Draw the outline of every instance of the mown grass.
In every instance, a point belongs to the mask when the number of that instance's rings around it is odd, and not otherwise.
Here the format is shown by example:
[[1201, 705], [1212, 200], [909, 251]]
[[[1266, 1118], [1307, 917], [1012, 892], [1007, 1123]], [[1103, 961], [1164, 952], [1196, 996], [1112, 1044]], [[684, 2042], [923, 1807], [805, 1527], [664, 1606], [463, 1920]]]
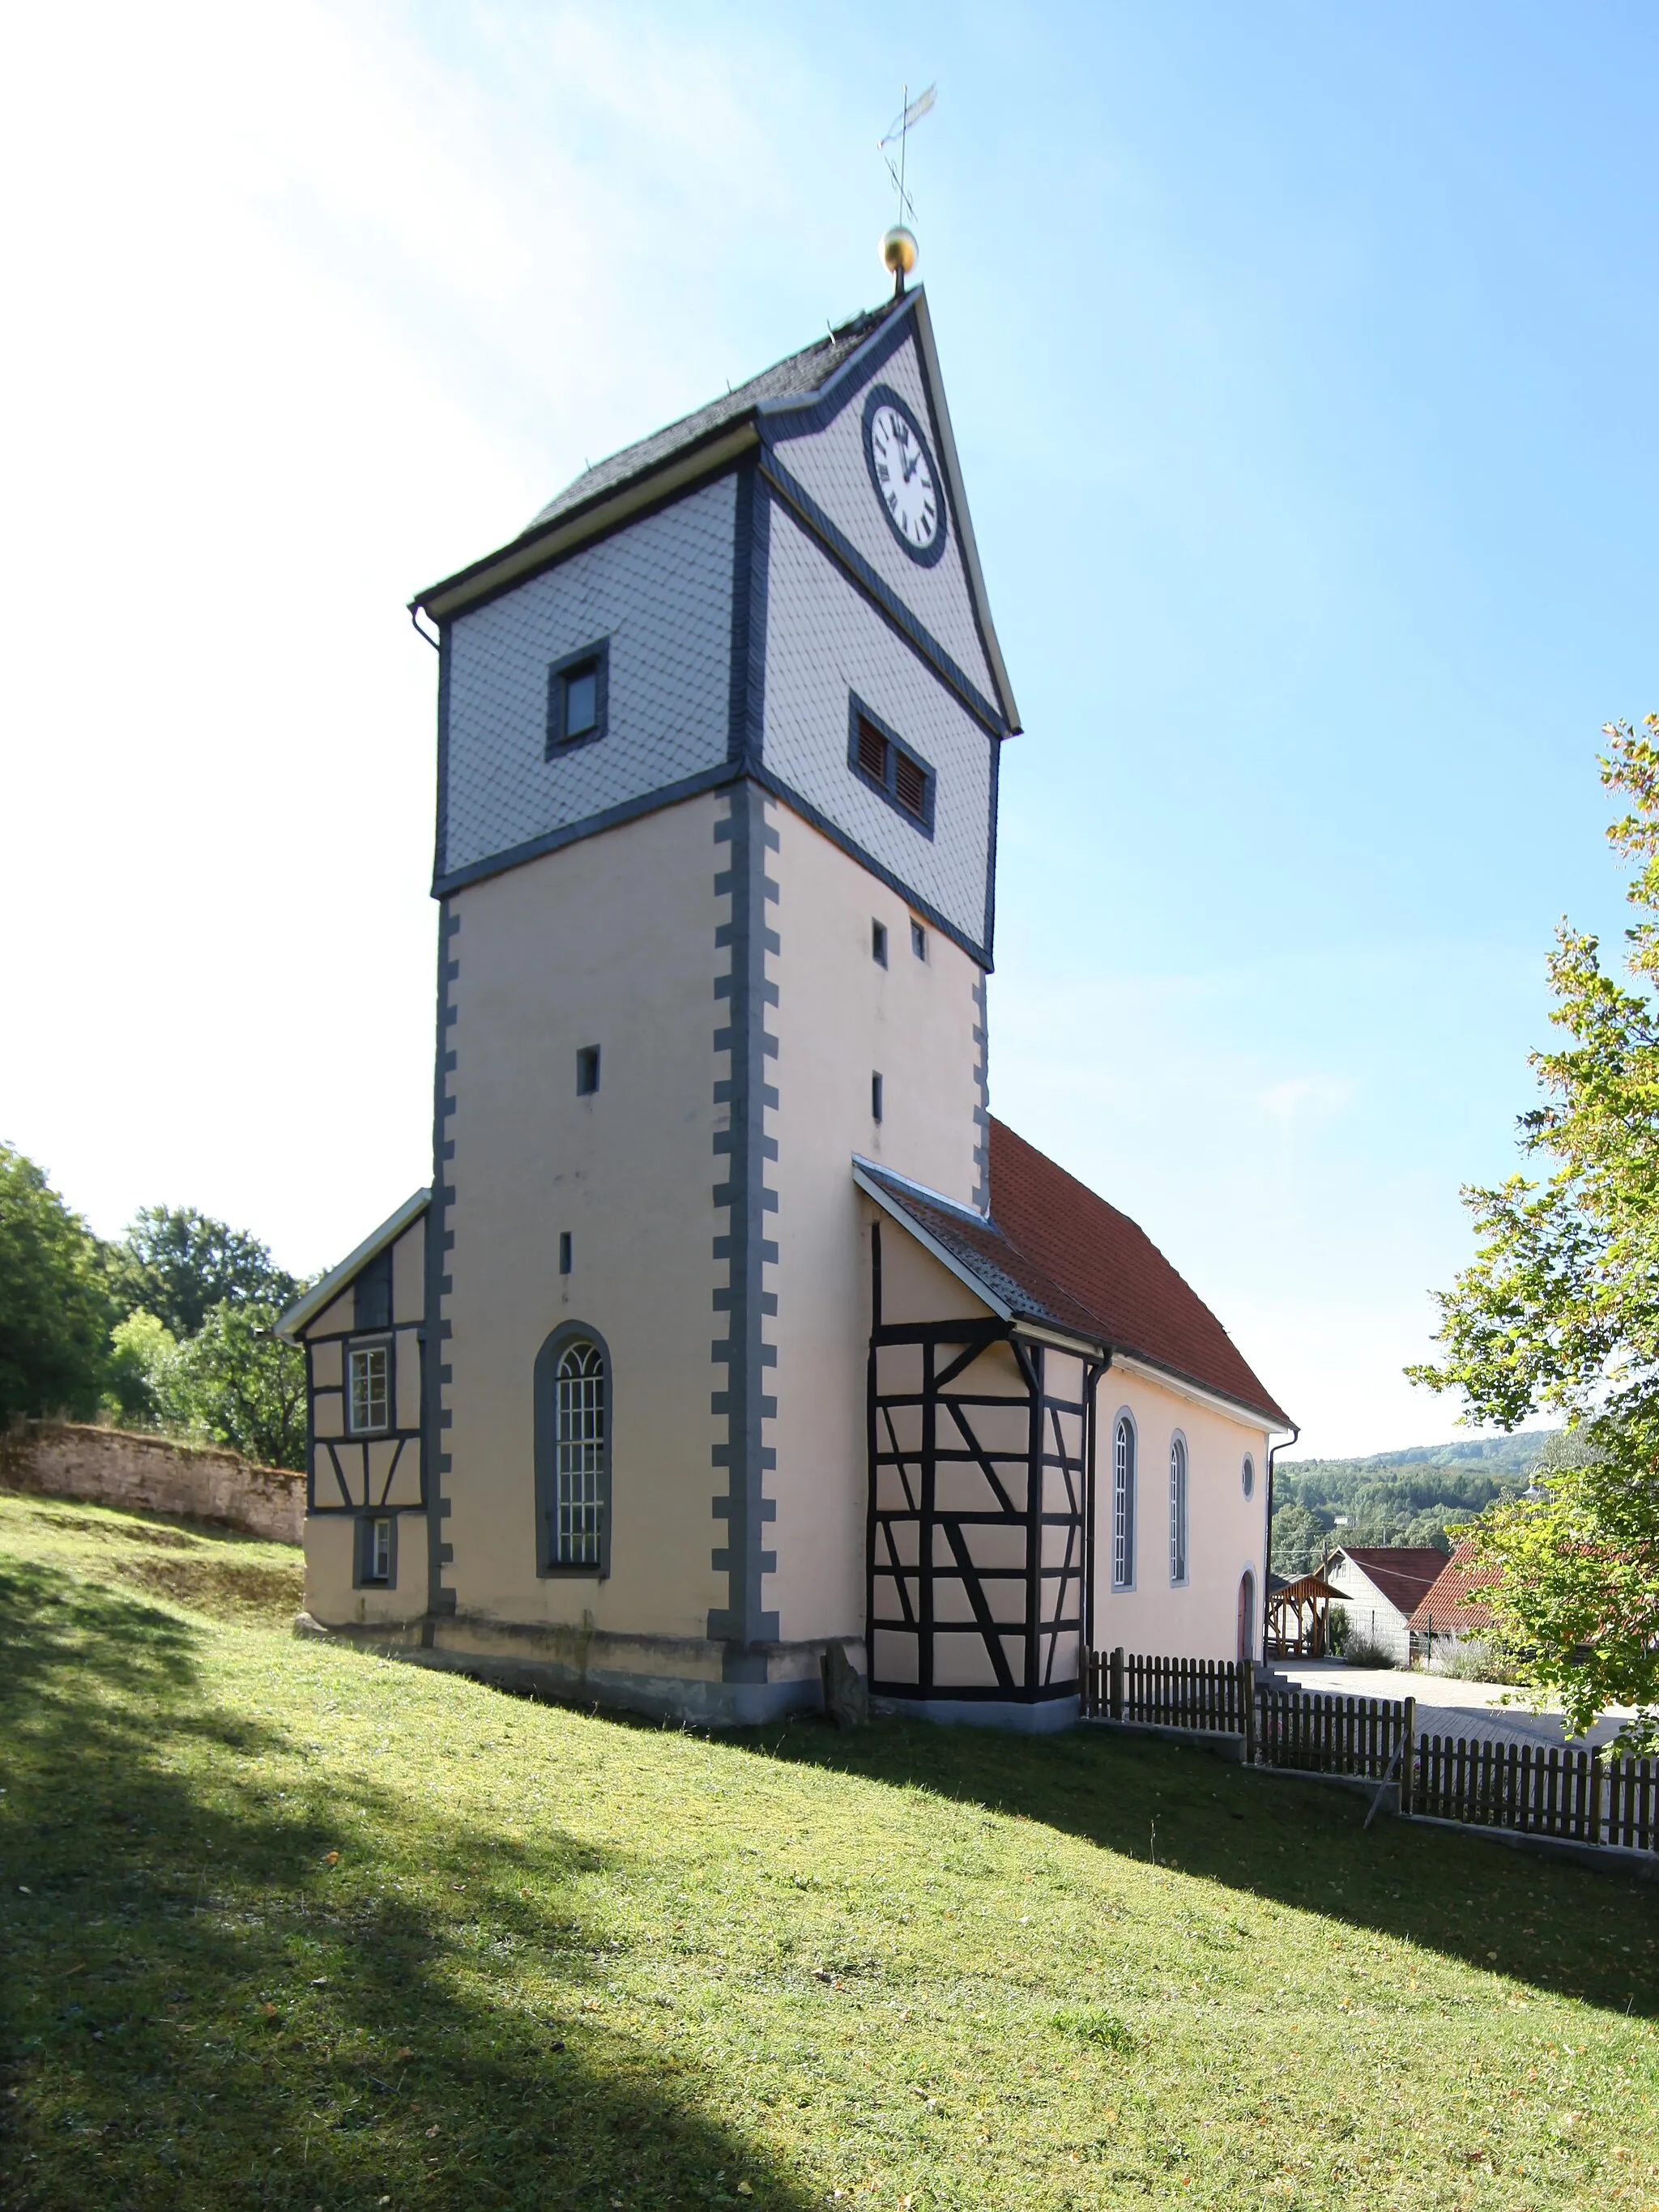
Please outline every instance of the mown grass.
[[1398, 1823], [1364, 1831], [1362, 1799], [1243, 1773], [1174, 1747], [1085, 1732], [1042, 1741], [887, 1723], [842, 1738], [818, 1722], [715, 1741], [537, 1705], [451, 1677], [289, 1638], [293, 1553], [51, 1500], [0, 1496], [1, 2203], [9, 2207], [763, 2207], [1344, 2206], [1586, 2208], [1659, 2203], [1658, 1891]]

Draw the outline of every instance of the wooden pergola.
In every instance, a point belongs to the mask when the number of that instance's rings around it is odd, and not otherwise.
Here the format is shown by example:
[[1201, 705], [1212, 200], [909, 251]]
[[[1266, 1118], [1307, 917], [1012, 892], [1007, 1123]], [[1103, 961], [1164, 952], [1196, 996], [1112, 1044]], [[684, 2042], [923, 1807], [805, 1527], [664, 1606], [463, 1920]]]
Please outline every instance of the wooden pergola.
[[1328, 1651], [1328, 1616], [1330, 1602], [1342, 1596], [1316, 1571], [1285, 1582], [1272, 1577], [1267, 1607], [1267, 1652], [1269, 1658], [1322, 1658]]

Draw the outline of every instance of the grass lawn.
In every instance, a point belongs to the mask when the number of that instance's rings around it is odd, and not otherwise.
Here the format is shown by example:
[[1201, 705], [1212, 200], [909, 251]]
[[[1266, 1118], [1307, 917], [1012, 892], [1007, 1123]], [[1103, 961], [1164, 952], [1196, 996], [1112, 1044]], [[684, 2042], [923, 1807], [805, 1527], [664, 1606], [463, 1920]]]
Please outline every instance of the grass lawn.
[[1364, 1801], [1337, 1789], [1273, 1781], [1174, 1747], [1085, 1730], [1047, 1741], [888, 1723], [843, 1738], [816, 1721], [717, 1740], [536, 1705], [453, 1677], [290, 1638], [298, 1577], [293, 1552], [60, 1501], [0, 1496], [0, 2204], [10, 2208], [672, 2208], [1214, 2206], [1540, 2208], [1659, 2205], [1659, 1890], [1397, 1822], [1362, 1831]]

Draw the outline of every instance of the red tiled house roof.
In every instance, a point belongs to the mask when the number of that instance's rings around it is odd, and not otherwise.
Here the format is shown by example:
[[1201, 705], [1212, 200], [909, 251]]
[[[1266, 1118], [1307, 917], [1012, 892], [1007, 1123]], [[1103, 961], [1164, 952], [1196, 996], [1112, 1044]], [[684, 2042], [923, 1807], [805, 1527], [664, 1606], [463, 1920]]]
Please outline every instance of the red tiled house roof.
[[1018, 1318], [1046, 1322], [1185, 1380], [1260, 1415], [1273, 1427], [1291, 1425], [1215, 1316], [1135, 1224], [996, 1119], [989, 1121], [989, 1181], [992, 1206], [988, 1218], [956, 1206], [864, 1162], [861, 1170], [894, 1205], [981, 1283], [994, 1299]]
[[1411, 1616], [1447, 1565], [1446, 1555], [1430, 1547], [1340, 1547], [1344, 1556], [1358, 1565], [1402, 1614]]
[[1477, 1594], [1498, 1580], [1498, 1569], [1474, 1566], [1473, 1546], [1466, 1541], [1452, 1554], [1411, 1617], [1412, 1629], [1439, 1635], [1464, 1635], [1492, 1627], [1493, 1617], [1491, 1603]]

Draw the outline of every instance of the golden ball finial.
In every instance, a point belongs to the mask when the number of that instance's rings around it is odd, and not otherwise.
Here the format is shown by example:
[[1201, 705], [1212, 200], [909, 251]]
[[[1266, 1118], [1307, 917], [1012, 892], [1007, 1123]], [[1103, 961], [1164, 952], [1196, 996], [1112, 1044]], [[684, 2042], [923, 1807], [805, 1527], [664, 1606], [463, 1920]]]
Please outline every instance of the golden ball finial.
[[914, 270], [918, 258], [917, 242], [912, 232], [902, 223], [889, 228], [882, 241], [882, 256], [884, 265], [900, 282]]

